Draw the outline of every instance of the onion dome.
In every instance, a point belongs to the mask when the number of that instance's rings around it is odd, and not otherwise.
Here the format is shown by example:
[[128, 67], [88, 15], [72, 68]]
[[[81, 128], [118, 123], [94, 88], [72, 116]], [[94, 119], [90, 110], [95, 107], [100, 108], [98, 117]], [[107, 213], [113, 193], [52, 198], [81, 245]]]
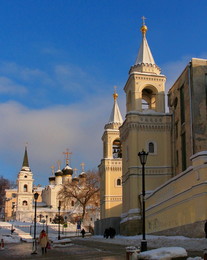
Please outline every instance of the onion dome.
[[86, 178], [87, 174], [85, 172], [81, 172], [79, 175], [80, 178]]
[[55, 173], [55, 175], [56, 177], [64, 175], [63, 174], [63, 173], [59, 168]]
[[55, 176], [50, 176], [49, 179], [50, 182], [55, 181]]
[[79, 182], [79, 178], [78, 177], [74, 177], [73, 179], [72, 177], [72, 182]]
[[[85, 163], [82, 163], [80, 164], [82, 168], [82, 172], [79, 174], [79, 178], [86, 178], [86, 174], [84, 170]], [[113, 94], [116, 95], [116, 93]]]
[[62, 169], [62, 172], [64, 176], [68, 175], [72, 175], [73, 174], [73, 170], [68, 164], [65, 166], [66, 167]]

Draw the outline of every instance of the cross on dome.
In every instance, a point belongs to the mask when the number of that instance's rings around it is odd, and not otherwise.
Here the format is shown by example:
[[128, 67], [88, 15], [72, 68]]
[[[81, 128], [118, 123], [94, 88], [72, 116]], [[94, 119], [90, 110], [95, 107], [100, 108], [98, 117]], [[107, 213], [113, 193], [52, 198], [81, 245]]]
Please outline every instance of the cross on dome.
[[147, 18], [143, 16], [141, 17], [142, 21], [142, 25], [145, 25], [145, 21]]
[[82, 169], [82, 172], [84, 172], [84, 169], [85, 163], [82, 162], [80, 165]]
[[59, 159], [57, 162], [58, 166], [58, 170], [60, 170], [61, 166], [61, 161]]
[[53, 164], [50, 168], [52, 169], [52, 175], [54, 175], [55, 171], [54, 173], [55, 167]]
[[69, 149], [66, 149], [66, 152], [63, 152], [63, 153], [65, 156], [66, 163], [68, 166], [69, 162], [69, 155], [72, 155], [72, 152], [69, 152]]

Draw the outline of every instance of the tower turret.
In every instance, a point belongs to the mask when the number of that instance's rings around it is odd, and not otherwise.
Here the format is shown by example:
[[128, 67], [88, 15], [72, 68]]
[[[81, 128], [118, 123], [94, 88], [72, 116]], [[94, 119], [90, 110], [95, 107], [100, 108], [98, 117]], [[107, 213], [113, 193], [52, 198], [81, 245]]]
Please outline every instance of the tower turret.
[[27, 150], [27, 146], [25, 146], [24, 156], [23, 158], [23, 162], [21, 170], [18, 174], [17, 183], [17, 210], [16, 212], [17, 216], [17, 220], [26, 221], [30, 221], [31, 219], [32, 210], [33, 194], [33, 175], [29, 166], [29, 163]]
[[61, 185], [62, 183], [62, 179], [63, 173], [60, 168], [60, 161], [56, 162], [58, 163], [58, 169], [55, 173], [55, 184], [57, 185]]
[[116, 92], [116, 86], [113, 95], [114, 102], [111, 114], [108, 122], [105, 126], [104, 133], [102, 137], [103, 145], [103, 158], [99, 167], [99, 171], [101, 178], [101, 190], [100, 194], [101, 204], [101, 218], [116, 217], [120, 216], [121, 212], [122, 194], [121, 178], [122, 172], [122, 146], [120, 140], [119, 127], [122, 125], [123, 121], [119, 108], [117, 101], [118, 95]]

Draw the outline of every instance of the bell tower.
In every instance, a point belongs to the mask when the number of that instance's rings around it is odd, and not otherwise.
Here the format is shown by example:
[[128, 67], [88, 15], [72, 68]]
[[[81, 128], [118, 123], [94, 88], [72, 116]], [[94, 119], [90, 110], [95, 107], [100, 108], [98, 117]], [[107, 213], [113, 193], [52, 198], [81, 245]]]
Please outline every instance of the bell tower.
[[123, 192], [122, 220], [121, 229], [121, 234], [134, 235], [141, 233], [141, 214], [142, 184], [142, 168], [137, 154], [143, 150], [149, 153], [145, 170], [145, 188], [147, 192], [151, 191], [166, 181], [172, 176], [171, 151], [171, 115], [165, 113], [165, 87], [166, 77], [161, 74], [160, 68], [156, 65], [147, 41], [146, 34], [148, 29], [145, 23], [145, 18], [143, 17], [143, 22], [141, 28], [142, 40], [135, 63], [129, 70], [129, 76], [124, 89], [126, 96], [126, 119], [120, 129], [120, 137], [122, 145], [123, 155], [123, 174], [122, 178]]
[[29, 164], [28, 158], [27, 147], [25, 147], [25, 149], [23, 161], [22, 168], [18, 175], [17, 182], [17, 213], [16, 211], [17, 220], [24, 221], [31, 221], [33, 212], [32, 208], [33, 204], [33, 175], [30, 169]]
[[112, 217], [120, 217], [121, 212], [122, 200], [122, 182], [121, 178], [122, 174], [122, 146], [120, 140], [119, 128], [123, 122], [122, 118], [117, 101], [118, 95], [115, 90], [113, 95], [114, 101], [113, 108], [110, 116], [109, 121], [105, 126], [104, 133], [102, 137], [103, 145], [103, 158], [99, 166], [99, 170], [101, 178], [100, 201], [101, 199], [101, 219]]

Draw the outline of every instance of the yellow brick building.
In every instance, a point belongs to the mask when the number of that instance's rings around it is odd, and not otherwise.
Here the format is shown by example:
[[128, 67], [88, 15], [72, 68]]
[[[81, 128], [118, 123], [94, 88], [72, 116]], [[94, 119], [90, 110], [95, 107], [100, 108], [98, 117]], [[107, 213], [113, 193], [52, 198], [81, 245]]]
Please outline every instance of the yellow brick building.
[[[206, 201], [207, 161], [207, 67], [207, 60], [197, 59], [192, 59], [175, 83], [168, 92], [169, 113], [165, 109], [165, 87], [166, 77], [162, 74], [160, 69], [155, 62], [146, 39], [147, 27], [144, 22], [141, 28], [142, 39], [137, 58], [134, 65], [130, 68], [128, 79], [124, 88], [126, 95], [126, 110], [125, 121], [116, 128], [116, 136], [120, 136], [120, 148], [122, 152], [122, 183], [122, 190], [119, 194], [122, 198], [122, 212], [120, 216], [118, 210], [113, 212], [115, 206], [102, 198], [114, 197], [115, 187], [110, 185], [113, 181], [115, 169], [108, 174], [107, 167], [103, 167], [103, 160], [100, 169], [102, 180], [101, 184], [102, 196], [101, 219], [117, 216], [121, 217], [120, 226], [120, 232], [124, 235], [134, 235], [142, 233], [142, 168], [138, 155], [143, 149], [149, 153], [145, 167], [146, 211], [146, 232], [152, 234], [175, 234], [191, 236], [203, 236], [203, 225], [207, 217]], [[104, 147], [107, 143], [111, 147], [112, 143], [104, 142]], [[105, 133], [103, 140], [107, 139]], [[111, 157], [110, 163], [114, 162]]]

